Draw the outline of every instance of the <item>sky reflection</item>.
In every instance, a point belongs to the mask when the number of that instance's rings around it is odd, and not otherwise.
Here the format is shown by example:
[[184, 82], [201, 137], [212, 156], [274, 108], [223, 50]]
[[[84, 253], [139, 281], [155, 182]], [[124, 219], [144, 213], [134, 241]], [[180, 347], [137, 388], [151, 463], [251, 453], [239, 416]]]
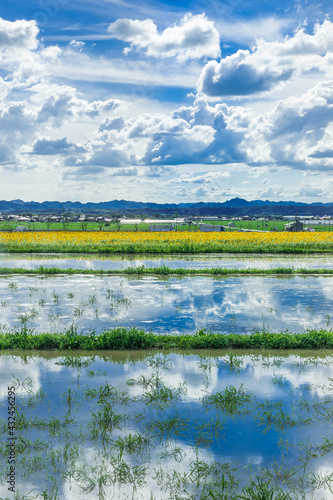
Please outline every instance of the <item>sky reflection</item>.
[[268, 329], [274, 332], [289, 330], [293, 332], [302, 332], [308, 329], [331, 328], [332, 294], [333, 278], [320, 276], [264, 277], [256, 276], [216, 278], [210, 277], [192, 277], [161, 279], [155, 277], [133, 278], [118, 276], [83, 276], [78, 275], [49, 277], [7, 276], [0, 280], [1, 329], [5, 331], [26, 325], [38, 332], [47, 331], [63, 331], [73, 324], [82, 332], [93, 330], [100, 332], [106, 328], [118, 326], [136, 326], [159, 333], [193, 333], [201, 328], [222, 333], [238, 333], [247, 334], [254, 330]]
[[[191, 472], [193, 477], [188, 486], [197, 497], [204, 486], [203, 480], [198, 487], [193, 479], [196, 464], [233, 464], [233, 474], [240, 479], [240, 487], [249, 480], [249, 463], [255, 474], [261, 474], [264, 468], [271, 470], [275, 461], [290, 470], [298, 464], [305, 451], [301, 446], [310, 445], [313, 450], [332, 434], [329, 419], [323, 419], [326, 410], [332, 411], [333, 399], [333, 355], [328, 353], [321, 357], [317, 353], [281, 355], [266, 355], [251, 353], [237, 354], [208, 351], [204, 354], [101, 353], [84, 356], [35, 355], [26, 357], [4, 354], [0, 356], [1, 389], [0, 396], [0, 416], [4, 423], [7, 417], [6, 399], [7, 387], [15, 376], [17, 387], [17, 415], [24, 414], [28, 425], [17, 430], [17, 436], [33, 442], [47, 443], [43, 456], [43, 471], [31, 470], [32, 461], [38, 465], [39, 448], [26, 448], [18, 457], [18, 479], [21, 492], [26, 493], [33, 488], [37, 491], [43, 486], [51, 488], [50, 471], [56, 482], [60, 499], [88, 499], [79, 483], [77, 470], [84, 471], [90, 477], [107, 466], [105, 462], [114, 459], [118, 444], [125, 436], [146, 435], [154, 436], [145, 451], [130, 454], [124, 451], [121, 459], [130, 467], [145, 466], [145, 481], [135, 490], [130, 481], [116, 481], [113, 491], [117, 494], [149, 495], [152, 491], [157, 498], [167, 499], [175, 485], [165, 477], [158, 482], [155, 471], [162, 467], [166, 474], [183, 474]], [[236, 411], [230, 412], [205, 403], [205, 396], [223, 393], [231, 387], [244, 390], [249, 396], [249, 401], [236, 407]], [[107, 431], [108, 441], [105, 449], [101, 435], [94, 438], [91, 432], [96, 426], [96, 417], [107, 401], [111, 402], [114, 415], [127, 415], [121, 424]], [[157, 399], [148, 402], [147, 397], [150, 390], [157, 387], [154, 383], [142, 384], [143, 380], [158, 380], [162, 386], [171, 390], [185, 388], [180, 397], [163, 403]], [[319, 456], [311, 461], [310, 472], [319, 473], [333, 466], [329, 455]], [[177, 418], [178, 422], [169, 435], [165, 433], [166, 424], [160, 440], [157, 422]], [[92, 395], [108, 385], [116, 390], [105, 400]], [[48, 422], [59, 417], [64, 428], [42, 427], [41, 421]], [[327, 491], [320, 487], [313, 498], [329, 499]], [[6, 496], [5, 476], [2, 471], [0, 495]], [[270, 410], [274, 418], [269, 426], [263, 417]], [[73, 460], [64, 459], [65, 449], [74, 453]], [[66, 478], [65, 470], [72, 470], [72, 480]], [[97, 498], [96, 487], [89, 498]], [[213, 430], [220, 421], [220, 432]], [[282, 442], [290, 444], [287, 450], [282, 446]], [[121, 403], [122, 394], [129, 399]], [[296, 485], [297, 474], [290, 483]], [[4, 426], [2, 445], [7, 430]], [[284, 422], [279, 415], [282, 411], [285, 416]], [[40, 423], [34, 424], [36, 416]], [[302, 421], [305, 416], [309, 422]]]
[[147, 267], [154, 267], [167, 266], [173, 269], [184, 268], [201, 269], [215, 267], [242, 269], [252, 268], [269, 269], [280, 267], [288, 267], [312, 269], [326, 268], [333, 269], [333, 261], [332, 256], [324, 254], [299, 256], [295, 255], [250, 254], [213, 254], [205, 255], [201, 254], [187, 255], [180, 254], [167, 256], [141, 255], [125, 255], [71, 254], [0, 254], [0, 267], [32, 269], [36, 269], [41, 266], [65, 269], [72, 268], [86, 270], [118, 270], [130, 267], [139, 267], [143, 265]]

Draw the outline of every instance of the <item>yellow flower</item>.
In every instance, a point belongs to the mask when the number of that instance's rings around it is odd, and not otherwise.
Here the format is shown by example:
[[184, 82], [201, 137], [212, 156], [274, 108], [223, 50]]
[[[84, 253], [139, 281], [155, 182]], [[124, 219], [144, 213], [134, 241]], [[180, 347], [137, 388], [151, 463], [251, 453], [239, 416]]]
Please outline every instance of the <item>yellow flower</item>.
[[114, 232], [80, 231], [36, 231], [20, 233], [0, 232], [0, 251], [25, 252], [100, 252], [104, 253], [129, 252], [137, 253], [148, 252], [154, 253], [191, 252], [250, 252], [261, 251], [268, 252], [319, 251], [333, 252], [333, 233], [325, 232], [218, 232], [209, 233], [189, 231], [156, 232], [118, 231]]

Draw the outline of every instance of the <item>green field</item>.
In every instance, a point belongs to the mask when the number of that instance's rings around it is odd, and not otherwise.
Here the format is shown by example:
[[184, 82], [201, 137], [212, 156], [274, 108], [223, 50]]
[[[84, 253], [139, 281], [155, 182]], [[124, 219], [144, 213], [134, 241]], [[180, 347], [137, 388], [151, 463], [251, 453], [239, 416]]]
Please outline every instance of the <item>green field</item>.
[[[203, 220], [203, 223], [215, 225], [221, 225], [226, 226], [226, 230], [230, 231], [240, 229], [248, 229], [264, 231], [269, 231], [274, 230], [283, 231], [287, 222], [286, 220], [255, 220], [251, 221], [241, 220], [231, 220], [219, 221]], [[309, 227], [313, 228], [317, 231], [333, 231], [333, 222], [331, 226], [331, 224], [326, 221], [325, 224], [305, 224], [304, 227]], [[229, 228], [228, 225], [230, 223], [235, 223], [235, 228]]]
[[[66, 223], [58, 222], [35, 222], [31, 223], [7, 221], [0, 221], [0, 230], [10, 231], [14, 230], [17, 226], [24, 226], [31, 230], [52, 231], [60, 230], [77, 231], [115, 231], [119, 230], [124, 231], [148, 231], [151, 224], [145, 223], [138, 219], [138, 224], [121, 224], [111, 223], [105, 226], [105, 223], [91, 222], [70, 222]], [[241, 220], [215, 220], [203, 219], [201, 223], [205, 224], [220, 225], [224, 226], [226, 231], [233, 231], [239, 229], [248, 229], [264, 231], [269, 231], [274, 230], [283, 231], [287, 222], [286, 220], [255, 220], [251, 221]], [[333, 224], [328, 221], [322, 224], [307, 224], [303, 226], [313, 228], [317, 231], [333, 231]], [[186, 231], [199, 231], [199, 222], [192, 224], [174, 224], [175, 230]], [[228, 223], [234, 223], [236, 228], [229, 228]]]
[[134, 231], [138, 230], [143, 231], [149, 229], [149, 224], [143, 223], [139, 220], [137, 225], [133, 224], [124, 224], [120, 225], [112, 224], [106, 226], [105, 223], [101, 224], [94, 222], [87, 222], [83, 223], [79, 222], [67, 222], [69, 223], [56, 222], [52, 223], [42, 222], [27, 223], [23, 222], [8, 223], [7, 221], [0, 221], [0, 230], [12, 230], [19, 226], [25, 226], [30, 230], [39, 231], [37, 230], [46, 231], [46, 230], [53, 231], [61, 230], [76, 231], [108, 231], [125, 230]]

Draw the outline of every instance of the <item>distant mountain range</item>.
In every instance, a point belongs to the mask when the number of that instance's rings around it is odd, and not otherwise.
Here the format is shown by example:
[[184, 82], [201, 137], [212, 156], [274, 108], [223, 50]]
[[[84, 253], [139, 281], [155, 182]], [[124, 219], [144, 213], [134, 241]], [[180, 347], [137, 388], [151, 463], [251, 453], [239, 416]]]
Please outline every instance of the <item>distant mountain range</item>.
[[325, 215], [333, 215], [333, 203], [323, 203], [317, 202], [309, 204], [292, 201], [283, 201], [275, 202], [267, 200], [258, 200], [250, 201], [240, 198], [234, 198], [223, 203], [211, 202], [184, 203], [174, 204], [162, 204], [146, 202], [138, 202], [123, 200], [115, 200], [106, 202], [92, 203], [91, 202], [85, 203], [68, 201], [64, 202], [54, 201], [46, 201], [41, 203], [32, 201], [26, 202], [20, 200], [4, 201], [0, 201], [0, 212], [5, 213], [23, 213], [27, 212], [38, 213], [79, 212], [86, 213], [112, 213], [116, 214], [121, 212], [124, 215], [144, 214], [149, 215], [157, 214], [162, 215], [171, 215], [177, 213], [184, 216], [206, 215], [208, 216], [219, 215], [223, 216], [236, 215], [316, 215], [320, 216]]

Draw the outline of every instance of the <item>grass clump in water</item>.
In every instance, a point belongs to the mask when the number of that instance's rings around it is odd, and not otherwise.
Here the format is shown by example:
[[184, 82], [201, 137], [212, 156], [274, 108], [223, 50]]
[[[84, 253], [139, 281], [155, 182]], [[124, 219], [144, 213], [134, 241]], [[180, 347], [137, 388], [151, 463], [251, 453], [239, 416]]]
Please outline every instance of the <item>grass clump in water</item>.
[[213, 394], [206, 394], [202, 399], [202, 404], [208, 408], [214, 407], [215, 408], [224, 410], [227, 414], [232, 415], [242, 413], [244, 412], [244, 408], [251, 400], [251, 394], [244, 389], [243, 384], [237, 389], [233, 386], [227, 386], [224, 391]]

